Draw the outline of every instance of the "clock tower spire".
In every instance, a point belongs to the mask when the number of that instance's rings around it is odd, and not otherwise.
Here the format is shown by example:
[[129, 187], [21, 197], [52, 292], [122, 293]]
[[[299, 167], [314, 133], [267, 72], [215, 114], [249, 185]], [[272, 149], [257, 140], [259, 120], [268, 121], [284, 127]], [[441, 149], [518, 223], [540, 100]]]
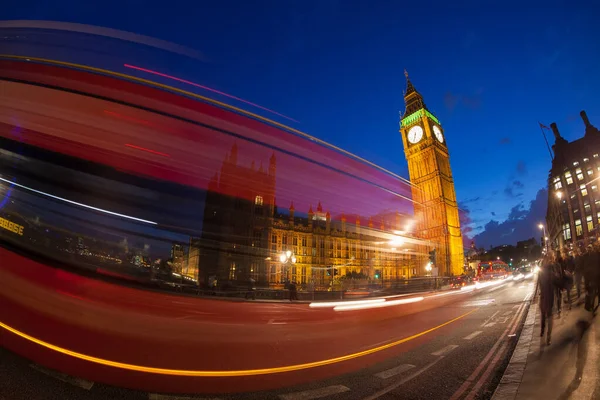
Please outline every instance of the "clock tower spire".
[[[440, 275], [458, 275], [463, 272], [464, 254], [455, 190], [444, 133], [441, 123], [427, 108], [422, 95], [415, 89], [405, 69], [406, 85], [404, 96], [406, 109], [400, 123], [400, 128], [411, 181], [415, 218], [418, 230], [427, 244], [419, 252], [425, 254], [434, 249], [436, 250], [436, 266]], [[426, 260], [422, 262], [424, 268]]]

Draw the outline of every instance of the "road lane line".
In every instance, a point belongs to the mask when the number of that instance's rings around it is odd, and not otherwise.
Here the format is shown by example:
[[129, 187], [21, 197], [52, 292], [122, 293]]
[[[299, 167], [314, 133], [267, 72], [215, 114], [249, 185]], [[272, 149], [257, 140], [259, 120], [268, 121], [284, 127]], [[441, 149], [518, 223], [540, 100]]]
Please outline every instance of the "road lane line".
[[155, 374], [180, 376], [197, 377], [226, 377], [263, 375], [296, 371], [324, 366], [338, 363], [376, 353], [399, 345], [415, 339], [442, 328], [455, 322], [479, 310], [479, 307], [445, 322], [439, 325], [413, 335], [398, 340], [388, 344], [366, 350], [328, 359], [298, 364], [259, 369], [239, 370], [186, 370], [151, 367], [125, 363], [104, 359], [80, 353], [54, 345], [24, 333], [0, 321], [0, 327], [18, 336], [23, 339], [30, 341], [48, 349], [76, 358], [84, 360], [89, 362], [126, 370], [143, 372]]
[[482, 333], [482, 331], [476, 331], [463, 338], [465, 340], [471, 340], [478, 336], [478, 335]]
[[309, 400], [321, 398], [338, 394], [350, 391], [348, 387], [341, 385], [333, 385], [317, 389], [280, 395], [279, 394], [279, 398], [283, 400]]
[[435, 356], [441, 356], [445, 355], [453, 350], [459, 346], [457, 345], [449, 345], [431, 354]]
[[500, 311], [499, 310], [497, 311], [493, 314], [481, 324], [482, 328], [484, 326], [496, 316]]
[[483, 385], [487, 380], [492, 371], [497, 364], [500, 358], [504, 354], [509, 344], [505, 342], [498, 352], [494, 358], [473, 388], [469, 394], [464, 400], [472, 400], [477, 394]]
[[415, 378], [432, 367], [445, 357], [441, 356], [435, 360], [419, 370], [405, 378], [377, 392], [367, 397], [363, 398], [363, 400], [374, 400], [394, 390], [400, 386], [411, 380]]
[[414, 365], [408, 364], [403, 364], [398, 366], [381, 372], [374, 375], [375, 376], [381, 379], [387, 379], [407, 371], [415, 367]]
[[31, 364], [30, 367], [46, 375], [64, 382], [74, 386], [82, 388], [86, 390], [90, 390], [93, 386], [94, 382], [79, 378], [68, 375], [54, 370], [48, 369], [39, 365], [35, 364]]
[[[509, 325], [498, 339], [484, 358], [470, 376], [464, 382], [449, 400], [457, 400], [461, 397], [471, 384], [477, 377], [492, 357], [502, 342], [505, 338], [510, 329], [510, 323]], [[525, 307], [525, 303], [521, 303], [519, 307], [519, 311]], [[513, 318], [516, 319], [520, 312], [517, 312]]]

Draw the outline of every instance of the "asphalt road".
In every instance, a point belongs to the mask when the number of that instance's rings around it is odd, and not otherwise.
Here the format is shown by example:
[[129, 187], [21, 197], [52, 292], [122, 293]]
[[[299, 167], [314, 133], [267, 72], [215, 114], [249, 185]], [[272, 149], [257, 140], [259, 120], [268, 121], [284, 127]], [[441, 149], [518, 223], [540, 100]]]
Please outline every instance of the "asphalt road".
[[[407, 330], [399, 328], [397, 334], [384, 329], [384, 325], [399, 327], [410, 325], [417, 327], [420, 333], [439, 326], [441, 321], [451, 321], [452, 317], [460, 319], [380, 352], [379, 357], [364, 356], [355, 361], [353, 372], [344, 373], [343, 362], [335, 366], [341, 375], [329, 372], [330, 378], [321, 380], [318, 370], [306, 373], [315, 375], [311, 382], [293, 386], [285, 385], [281, 389], [236, 395], [223, 394], [192, 398], [207, 399], [261, 399], [304, 400], [316, 398], [347, 399], [391, 399], [400, 397], [404, 399], [477, 399], [490, 397], [517, 340], [521, 324], [533, 290], [532, 280], [513, 282], [480, 290], [470, 297], [454, 296], [456, 300], [434, 308], [380, 323], [372, 323], [373, 334], [383, 330], [388, 337], [377, 345], [384, 345], [407, 337]], [[168, 397], [112, 387], [92, 382], [77, 380], [63, 376], [49, 376], [47, 370], [42, 372], [25, 359], [5, 350], [0, 353], [0, 399], [14, 400], [27, 399], [149, 399], [164, 400], [188, 397]], [[278, 381], [286, 382], [286, 373], [244, 378], [249, 380]], [[339, 332], [339, 336], [327, 339], [335, 349], [346, 340], [343, 332]], [[203, 392], [203, 386], [198, 383], [196, 391]], [[295, 355], [299, 349], [290, 349]], [[268, 360], [269, 354], [265, 353], [263, 358]], [[357, 368], [356, 362], [364, 364]]]

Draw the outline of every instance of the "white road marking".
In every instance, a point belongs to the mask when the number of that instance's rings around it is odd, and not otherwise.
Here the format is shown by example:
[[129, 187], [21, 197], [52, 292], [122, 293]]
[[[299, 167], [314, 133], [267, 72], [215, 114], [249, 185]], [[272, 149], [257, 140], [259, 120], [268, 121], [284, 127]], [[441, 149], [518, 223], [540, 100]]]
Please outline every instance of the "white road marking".
[[441, 356], [435, 360], [424, 367], [403, 379], [375, 393], [363, 399], [364, 400], [375, 400], [388, 393], [394, 390], [400, 386], [411, 380], [415, 378], [433, 366], [445, 357]]
[[171, 395], [153, 394], [149, 394], [149, 400], [221, 400], [218, 398], [191, 397], [181, 396]]
[[44, 374], [64, 382], [84, 389], [89, 390], [93, 387], [94, 383], [81, 378], [73, 377], [63, 373], [40, 366], [35, 364], [31, 364], [30, 367]]
[[482, 299], [484, 300], [469, 301], [464, 303], [463, 306], [466, 307], [470, 307], [468, 306], [475, 307], [480, 307], [485, 306], [491, 304], [495, 302], [495, 299]]
[[396, 367], [383, 371], [379, 373], [375, 374], [375, 376], [381, 379], [387, 379], [409, 370], [415, 367], [414, 365], [408, 364], [403, 364]]
[[483, 326], [486, 327], [491, 327], [495, 325], [497, 323], [495, 322], [491, 322]]
[[435, 356], [442, 356], [448, 353], [458, 347], [458, 345], [449, 345], [441, 349], [436, 352], [432, 353], [431, 354]]
[[275, 325], [282, 324], [286, 324], [286, 322], [275, 322], [275, 320], [274, 319], [270, 319], [267, 324], [271, 324]]
[[283, 400], [309, 400], [316, 399], [333, 395], [349, 391], [351, 390], [347, 387], [342, 385], [334, 385], [317, 389], [280, 395], [279, 394], [279, 398]]
[[476, 331], [463, 338], [465, 340], [470, 340], [476, 337], [483, 332], [481, 331]]
[[481, 324], [482, 327], [489, 323], [489, 321], [490, 321], [501, 311], [497, 311], [493, 314]]
[[508, 316], [513, 313], [512, 312], [512, 311], [507, 311], [503, 313], [502, 316]]

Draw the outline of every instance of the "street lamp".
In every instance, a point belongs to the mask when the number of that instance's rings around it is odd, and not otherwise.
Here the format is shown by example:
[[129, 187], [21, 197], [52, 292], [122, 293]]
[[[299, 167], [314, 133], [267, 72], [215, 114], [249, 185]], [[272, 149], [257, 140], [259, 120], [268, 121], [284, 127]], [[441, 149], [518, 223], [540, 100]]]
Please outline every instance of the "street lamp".
[[425, 266], [425, 270], [426, 270], [428, 274], [430, 274], [432, 270], [432, 266], [431, 263], [429, 263]]
[[[279, 257], [279, 259], [282, 265], [282, 270], [284, 266], [290, 263], [295, 264], [297, 260], [295, 256], [292, 251], [288, 250], [289, 251], [284, 252], [283, 251]], [[287, 280], [292, 280], [288, 277], [288, 273], [285, 273]], [[288, 271], [289, 273], [289, 269], [288, 267]]]
[[548, 242], [545, 227], [541, 222], [538, 226], [539, 229], [543, 231], [544, 243], [544, 248], [546, 251], [547, 253]]

